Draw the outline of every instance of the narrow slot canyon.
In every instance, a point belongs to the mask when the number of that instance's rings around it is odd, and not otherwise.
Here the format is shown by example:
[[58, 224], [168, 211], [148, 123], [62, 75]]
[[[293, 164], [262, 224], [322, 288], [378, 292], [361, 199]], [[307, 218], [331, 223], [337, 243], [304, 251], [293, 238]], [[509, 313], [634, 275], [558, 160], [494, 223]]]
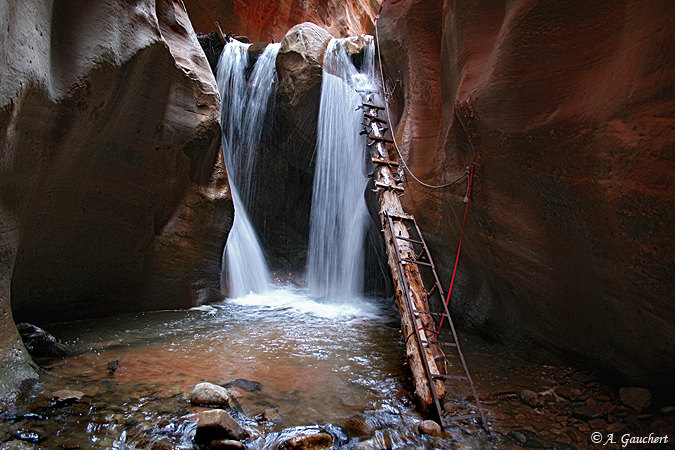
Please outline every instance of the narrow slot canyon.
[[0, 425], [0, 448], [232, 449], [667, 448], [675, 437], [675, 306], [673, 149], [675, 140], [675, 6], [665, 1], [594, 2], [390, 0], [214, 0], [98, 1], [10, 0], [0, 3]]

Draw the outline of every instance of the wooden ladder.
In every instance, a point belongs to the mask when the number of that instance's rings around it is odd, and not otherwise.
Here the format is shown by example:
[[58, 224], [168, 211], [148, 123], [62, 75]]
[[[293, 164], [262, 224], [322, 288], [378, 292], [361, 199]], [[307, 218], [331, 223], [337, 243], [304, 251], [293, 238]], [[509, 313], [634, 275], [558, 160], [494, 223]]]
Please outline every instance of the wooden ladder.
[[[366, 122], [363, 134], [368, 135], [371, 160], [376, 167], [373, 173], [376, 193], [381, 200], [381, 216], [385, 238], [392, 236], [387, 245], [394, 247], [388, 251], [390, 268], [402, 285], [396, 299], [406, 304], [398, 309], [402, 315], [407, 315], [406, 322], [412, 324], [413, 331], [406, 338], [406, 343], [414, 335], [417, 348], [426, 379], [424, 389], [428, 388], [432, 398], [436, 415], [441, 425], [446, 426], [453, 422], [477, 418], [489, 435], [489, 426], [460, 346], [456, 331], [444, 298], [444, 293], [429, 249], [413, 216], [404, 212], [398, 197], [405, 191], [395, 170], [400, 166], [393, 148], [393, 140], [385, 138], [384, 134], [388, 129], [386, 120], [379, 117], [378, 113], [385, 108], [366, 101], [362, 106]], [[441, 400], [445, 394], [445, 383], [449, 381], [466, 381], [470, 388], [474, 406], [472, 413], [448, 414], [444, 417]], [[451, 375], [447, 373], [447, 359], [443, 350], [456, 352], [463, 369], [463, 375]], [[446, 320], [452, 335], [450, 341], [438, 341], [439, 328]], [[428, 291], [421, 277], [420, 268], [433, 274], [433, 287]], [[442, 307], [432, 312], [428, 302], [432, 298], [438, 298]], [[406, 265], [412, 265], [414, 270], [407, 269]]]
[[[434, 312], [427, 310], [416, 309], [413, 304], [408, 285], [404, 290], [408, 304], [408, 310], [410, 314], [414, 315], [413, 319], [418, 319], [425, 315], [429, 320], [424, 328], [415, 327], [415, 337], [420, 350], [420, 354], [429, 380], [429, 384], [438, 417], [442, 425], [447, 425], [452, 422], [475, 418], [480, 420], [483, 427], [489, 434], [489, 427], [470, 373], [460, 346], [457, 334], [447, 306], [444, 300], [444, 293], [430, 252], [422, 234], [413, 216], [401, 216], [387, 215], [388, 224], [394, 238], [395, 255], [402, 254], [397, 241], [406, 241], [416, 250], [414, 258], [406, 258], [398, 257], [398, 270], [403, 273], [405, 264], [414, 264], [431, 272], [433, 276], [433, 287], [425, 293], [428, 302], [431, 298], [438, 298], [443, 308], [440, 312]], [[466, 381], [470, 388], [476, 411], [468, 414], [447, 415], [443, 416], [440, 401], [435, 388], [434, 379]], [[431, 363], [441, 368], [437, 361], [430, 362], [422, 348], [436, 345], [445, 350], [439, 354], [445, 358], [445, 352], [454, 350], [460, 360], [464, 375], [453, 375], [447, 374], [447, 360], [440, 363], [446, 367], [445, 373], [434, 373]], [[451, 341], [429, 340], [422, 336], [421, 331], [429, 331], [438, 335], [442, 319], [446, 321], [451, 332]], [[409, 236], [401, 236], [394, 234], [394, 221], [403, 222], [409, 231]], [[405, 285], [407, 277], [402, 277]]]

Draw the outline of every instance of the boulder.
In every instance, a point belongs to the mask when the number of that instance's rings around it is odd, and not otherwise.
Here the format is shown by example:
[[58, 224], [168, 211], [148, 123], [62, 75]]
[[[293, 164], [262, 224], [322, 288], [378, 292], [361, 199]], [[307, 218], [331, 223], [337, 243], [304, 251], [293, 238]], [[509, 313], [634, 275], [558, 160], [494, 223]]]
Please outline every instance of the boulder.
[[308, 236], [308, 228], [312, 191], [310, 187], [313, 181], [313, 158], [317, 134], [317, 123], [320, 101], [323, 53], [332, 36], [325, 30], [311, 23], [302, 23], [291, 28], [282, 40], [276, 63], [278, 86], [273, 110], [268, 114], [262, 136], [260, 153], [253, 177], [258, 183], [253, 207], [248, 211], [256, 227], [273, 269], [291, 270], [304, 268]]
[[26, 348], [32, 357], [56, 357], [68, 355], [68, 348], [63, 344], [57, 341], [54, 336], [42, 329], [34, 325], [26, 323], [21, 323], [16, 325]]
[[647, 389], [636, 387], [624, 387], [619, 389], [619, 397], [621, 402], [625, 405], [639, 412], [643, 411], [651, 406], [652, 398], [651, 392]]
[[230, 439], [243, 440], [250, 436], [248, 432], [241, 427], [225, 410], [219, 409], [205, 410], [200, 414], [197, 425], [195, 437], [195, 441], [199, 444], [208, 444], [215, 440]]
[[190, 401], [193, 405], [198, 406], [229, 407], [238, 408], [238, 404], [235, 398], [224, 388], [212, 383], [204, 382], [196, 385], [191, 394]]
[[285, 441], [279, 446], [280, 450], [320, 450], [333, 448], [333, 439], [331, 435], [326, 433], [317, 433], [315, 434], [299, 435]]

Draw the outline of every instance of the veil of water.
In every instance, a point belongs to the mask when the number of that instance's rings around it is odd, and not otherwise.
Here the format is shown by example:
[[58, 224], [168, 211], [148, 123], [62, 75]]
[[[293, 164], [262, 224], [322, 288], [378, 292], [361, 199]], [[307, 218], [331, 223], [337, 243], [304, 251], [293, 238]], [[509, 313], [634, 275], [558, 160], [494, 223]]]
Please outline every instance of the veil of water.
[[308, 264], [308, 280], [311, 293], [321, 298], [339, 299], [354, 298], [363, 292], [364, 239], [368, 217], [364, 196], [367, 179], [364, 166], [365, 138], [359, 134], [362, 129], [362, 113], [359, 109], [362, 100], [358, 91], [374, 89], [372, 71], [366, 68], [368, 61], [373, 62], [372, 58], [365, 57], [362, 71], [357, 70], [345, 48], [354, 40], [346, 39], [332, 39], [325, 52], [316, 151], [316, 168], [313, 185]]
[[270, 286], [269, 272], [254, 228], [248, 217], [247, 210], [254, 194], [251, 181], [265, 116], [276, 76], [275, 61], [281, 44], [268, 45], [258, 59], [247, 83], [246, 76], [246, 69], [248, 65], [248, 45], [233, 41], [225, 46], [219, 60], [217, 78], [222, 101], [221, 117], [223, 130], [222, 144], [235, 211], [234, 222], [225, 248], [223, 265], [227, 271], [227, 281], [230, 296], [238, 297], [253, 292], [261, 293], [267, 291]]

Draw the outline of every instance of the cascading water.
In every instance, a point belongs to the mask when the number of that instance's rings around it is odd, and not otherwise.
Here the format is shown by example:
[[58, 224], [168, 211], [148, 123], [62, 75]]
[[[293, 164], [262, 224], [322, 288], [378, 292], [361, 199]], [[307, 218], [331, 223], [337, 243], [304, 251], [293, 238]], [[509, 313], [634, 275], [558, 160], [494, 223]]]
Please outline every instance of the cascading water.
[[[316, 149], [316, 168], [313, 185], [308, 264], [308, 282], [311, 293], [319, 298], [344, 299], [356, 298], [363, 291], [364, 240], [368, 217], [364, 196], [367, 179], [364, 162], [365, 138], [359, 134], [362, 129], [362, 112], [358, 109], [362, 101], [359, 92], [377, 90], [374, 81], [374, 64], [372, 38], [365, 53], [361, 71], [357, 70], [345, 48], [355, 41], [351, 39], [331, 39], [325, 53]], [[364, 36], [358, 39], [368, 39]]]
[[248, 45], [234, 41], [225, 46], [220, 57], [217, 70], [218, 85], [222, 100], [221, 115], [223, 134], [222, 145], [235, 211], [235, 217], [225, 248], [223, 265], [227, 271], [227, 281], [230, 297], [241, 297], [252, 292], [259, 293], [266, 292], [270, 287], [269, 272], [254, 228], [248, 217], [247, 209], [251, 204], [253, 193], [251, 181], [262, 130], [261, 124], [265, 117], [276, 74], [274, 67], [280, 44], [268, 45], [258, 59], [247, 84], [245, 73], [248, 63]]

